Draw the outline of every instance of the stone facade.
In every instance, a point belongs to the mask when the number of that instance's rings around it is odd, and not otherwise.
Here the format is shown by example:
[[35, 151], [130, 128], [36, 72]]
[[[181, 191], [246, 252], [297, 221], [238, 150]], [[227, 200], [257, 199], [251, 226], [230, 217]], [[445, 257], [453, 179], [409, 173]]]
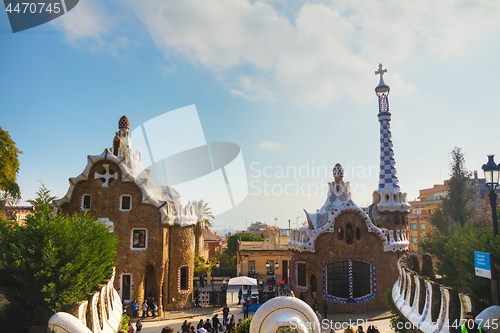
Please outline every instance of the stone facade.
[[[131, 138], [127, 128], [121, 128], [114, 140], [120, 144], [114, 146], [114, 152], [107, 149], [99, 156], [89, 156], [87, 167], [79, 177], [70, 179], [70, 189], [65, 197], [54, 202], [58, 212], [66, 214], [90, 214], [109, 227], [111, 232], [115, 233], [119, 241], [117, 252], [118, 262], [116, 269], [115, 287], [123, 301], [127, 303], [136, 298], [140, 305], [144, 299], [150, 296], [153, 288], [156, 292], [156, 300], [159, 310], [172, 310], [193, 307], [192, 299], [195, 240], [194, 230], [197, 220], [193, 207], [180, 205], [177, 193], [171, 188], [162, 189], [155, 186], [140, 162], [140, 153], [131, 156]], [[122, 147], [118, 138], [128, 135], [127, 147]], [[120, 120], [120, 124], [127, 123]]]

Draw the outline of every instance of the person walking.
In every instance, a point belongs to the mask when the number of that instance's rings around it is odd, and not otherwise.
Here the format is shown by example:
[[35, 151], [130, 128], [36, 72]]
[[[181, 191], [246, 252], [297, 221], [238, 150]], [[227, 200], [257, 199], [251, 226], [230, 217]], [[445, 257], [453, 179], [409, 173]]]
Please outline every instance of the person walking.
[[218, 313], [217, 315], [216, 313], [212, 319], [212, 323], [214, 331], [215, 332], [217, 332], [219, 330], [220, 322], [218, 318]]
[[243, 294], [242, 290], [240, 287], [238, 294], [238, 304], [236, 305], [240, 305], [241, 303], [242, 298]]
[[247, 319], [249, 316], [249, 310], [251, 298], [249, 297], [245, 300], [244, 301], [243, 307], [244, 309], [244, 319]]
[[228, 320], [229, 310], [227, 303], [223, 309], [223, 323], [227, 328], [227, 322]]
[[203, 327], [208, 331], [206, 332], [211, 332], [212, 330], [212, 325], [209, 318], [207, 318], [205, 323]]
[[327, 315], [328, 305], [326, 301], [325, 299], [323, 305], [324, 319], [327, 319]]
[[158, 310], [158, 307], [155, 301], [153, 301], [152, 306], [152, 317], [155, 318], [156, 318], [156, 314]]
[[132, 305], [132, 318], [134, 319], [138, 317], [138, 301], [135, 299], [134, 298]]
[[136, 324], [136, 333], [142, 333], [142, 328], [143, 326], [141, 320], [138, 320]]
[[199, 304], [200, 296], [200, 290], [198, 289], [196, 289], [194, 293], [195, 303], [195, 307], [200, 307], [200, 302]]
[[142, 319], [144, 319], [146, 315], [148, 310], [148, 306], [147, 305], [146, 300], [144, 300], [141, 307], [142, 313]]
[[189, 333], [190, 331], [190, 323], [187, 322], [187, 320], [185, 320], [181, 327], [182, 332], [185, 333]]
[[316, 310], [315, 313], [319, 321], [321, 322], [322, 318], [322, 317], [318, 310]]

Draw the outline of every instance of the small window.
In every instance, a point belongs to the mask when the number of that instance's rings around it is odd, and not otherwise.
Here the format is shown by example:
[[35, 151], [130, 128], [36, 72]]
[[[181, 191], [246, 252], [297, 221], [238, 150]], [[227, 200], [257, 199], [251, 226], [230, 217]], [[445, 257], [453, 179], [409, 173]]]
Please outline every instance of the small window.
[[346, 241], [349, 245], [353, 243], [354, 236], [353, 233], [352, 226], [349, 222], [346, 226]]
[[304, 287], [306, 287], [306, 264], [304, 263], [299, 263], [297, 265], [297, 269], [298, 273], [297, 275], [298, 285]]
[[132, 248], [135, 249], [145, 249], [147, 244], [147, 230], [143, 229], [136, 229], [132, 230]]
[[82, 202], [81, 209], [84, 211], [89, 211], [91, 207], [91, 196], [88, 194], [84, 194], [82, 197]]
[[359, 240], [360, 240], [360, 229], [358, 226], [356, 229], [356, 239]]
[[425, 223], [421, 223], [420, 225], [421, 229], [420, 227], [421, 231], [425, 231]]
[[248, 275], [250, 276], [254, 276], [255, 274], [255, 261], [253, 260], [249, 260], [248, 263]]
[[125, 274], [123, 275], [122, 276], [122, 285], [121, 292], [122, 300], [130, 300], [131, 296], [131, 275], [129, 274]]
[[426, 240], [426, 238], [425, 237], [421, 237], [421, 242], [423, 242], [423, 244]]
[[435, 225], [432, 225], [432, 229], [435, 230], [437, 229]]
[[180, 290], [188, 290], [188, 275], [187, 270], [188, 272], [188, 267], [181, 267], [180, 270]]
[[337, 231], [338, 233], [338, 239], [341, 240], [343, 239], [343, 231], [341, 227], [339, 227]]
[[413, 244], [417, 244], [418, 242], [418, 241], [417, 237], [413, 236], [412, 237], [412, 242]]
[[428, 212], [429, 215], [433, 214], [432, 213], [431, 209], [429, 209]]
[[416, 223], [412, 223], [411, 225], [411, 229], [415, 231], [417, 230], [417, 226]]
[[129, 195], [122, 195], [120, 198], [120, 210], [123, 211], [130, 211], [131, 209], [132, 201], [132, 197]]
[[397, 216], [395, 216], [394, 219], [394, 225], [397, 227], [399, 223], [399, 220]]

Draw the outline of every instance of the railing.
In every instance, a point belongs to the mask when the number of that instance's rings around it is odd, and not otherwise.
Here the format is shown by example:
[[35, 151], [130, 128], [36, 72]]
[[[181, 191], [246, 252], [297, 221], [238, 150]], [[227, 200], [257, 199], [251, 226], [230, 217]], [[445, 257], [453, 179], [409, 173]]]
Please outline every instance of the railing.
[[[418, 260], [415, 255], [402, 257], [398, 262], [399, 277], [392, 290], [392, 296], [394, 303], [403, 316], [416, 328], [425, 333], [449, 333], [453, 326], [457, 326], [465, 317], [465, 312], [474, 311], [477, 303], [475, 298], [465, 294], [459, 293], [450, 288], [444, 286], [432, 281], [427, 280], [420, 276], [420, 270]], [[425, 258], [422, 272], [432, 272], [432, 261], [429, 254], [429, 258]]]

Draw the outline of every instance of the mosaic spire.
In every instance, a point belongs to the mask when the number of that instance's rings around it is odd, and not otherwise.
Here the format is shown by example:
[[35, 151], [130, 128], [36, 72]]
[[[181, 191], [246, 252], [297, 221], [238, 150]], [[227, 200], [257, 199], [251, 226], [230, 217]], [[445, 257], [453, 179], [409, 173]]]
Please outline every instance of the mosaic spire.
[[390, 91], [390, 86], [386, 85], [383, 79], [383, 75], [387, 72], [387, 69], [382, 69], [382, 64], [379, 64], [378, 71], [375, 72], [376, 75], [380, 75], [380, 80], [379, 85], [374, 89], [379, 100], [379, 110], [378, 117], [380, 124], [380, 164], [379, 189], [399, 189], [398, 180], [395, 165], [393, 146], [390, 128], [391, 114], [389, 110], [388, 96]]

